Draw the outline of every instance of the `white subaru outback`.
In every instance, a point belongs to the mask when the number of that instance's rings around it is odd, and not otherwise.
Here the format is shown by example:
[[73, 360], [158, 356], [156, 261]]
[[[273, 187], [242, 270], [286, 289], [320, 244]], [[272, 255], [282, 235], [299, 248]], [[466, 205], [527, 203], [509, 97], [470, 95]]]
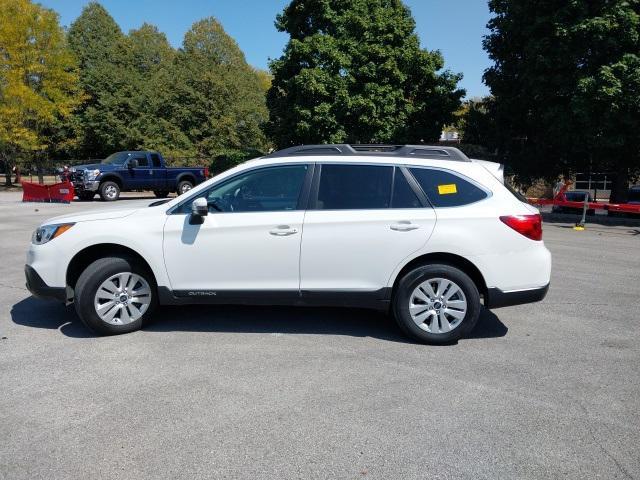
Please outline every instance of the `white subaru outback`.
[[551, 256], [542, 241], [541, 215], [505, 186], [500, 164], [469, 159], [456, 148], [436, 146], [307, 145], [287, 149], [247, 162], [217, 176], [174, 199], [155, 202], [146, 208], [73, 215], [55, 218], [43, 223], [34, 233], [25, 268], [28, 288], [35, 295], [73, 303], [81, 320], [97, 334], [118, 334], [138, 330], [150, 319], [157, 305], [208, 304], [313, 305], [374, 308], [392, 313], [403, 331], [415, 339], [429, 343], [451, 342], [469, 332], [477, 322], [481, 307], [494, 308], [543, 300], [550, 284]]

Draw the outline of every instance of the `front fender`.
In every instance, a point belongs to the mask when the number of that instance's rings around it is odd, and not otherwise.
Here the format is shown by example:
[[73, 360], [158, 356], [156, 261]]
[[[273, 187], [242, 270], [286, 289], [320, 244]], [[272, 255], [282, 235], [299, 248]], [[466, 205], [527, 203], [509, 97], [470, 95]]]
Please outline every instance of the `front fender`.
[[159, 286], [165, 286], [169, 285], [164, 263], [162, 246], [164, 225], [166, 221], [166, 216], [163, 211], [150, 215], [148, 209], [143, 209], [125, 218], [106, 219], [76, 223], [68, 232], [43, 245], [31, 245], [27, 257], [27, 264], [32, 266], [39, 274], [47, 285], [54, 287], [66, 287], [67, 270], [72, 259], [81, 251], [93, 246], [103, 244], [111, 244], [120, 245], [132, 250], [141, 256], [149, 265]]

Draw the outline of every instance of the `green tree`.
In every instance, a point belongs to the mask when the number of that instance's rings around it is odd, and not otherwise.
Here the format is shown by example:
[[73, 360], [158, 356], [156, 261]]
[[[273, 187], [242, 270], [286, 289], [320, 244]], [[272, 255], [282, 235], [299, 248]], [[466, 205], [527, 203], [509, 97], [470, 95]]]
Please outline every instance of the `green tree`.
[[174, 84], [165, 101], [166, 109], [163, 113], [163, 118], [170, 118], [178, 128], [192, 143], [193, 155], [211, 157], [230, 151], [248, 149], [265, 150], [266, 141], [261, 128], [267, 118], [264, 90], [264, 81], [246, 62], [244, 55], [236, 43], [225, 31], [216, 18], [210, 17], [195, 23], [185, 35], [183, 47], [178, 51], [170, 79]]
[[81, 74], [80, 79], [86, 98], [79, 112], [79, 121], [82, 132], [82, 147], [78, 154], [87, 157], [103, 157], [117, 150], [134, 148], [139, 136], [132, 124], [137, 115], [138, 88], [132, 67], [134, 54], [130, 43], [117, 24], [105, 9], [99, 3], [92, 2], [85, 7], [80, 15], [72, 24], [68, 33], [69, 43], [79, 62]]
[[176, 51], [170, 46], [165, 35], [154, 26], [145, 23], [138, 29], [130, 31], [127, 40], [130, 47], [129, 65], [131, 70], [129, 81], [136, 92], [133, 107], [134, 114], [130, 122], [131, 148], [159, 150], [167, 157], [193, 156], [193, 147], [188, 137], [179, 128], [171, 115], [171, 107], [167, 102], [171, 101], [174, 82]]
[[399, 0], [293, 0], [276, 19], [277, 30], [290, 34], [283, 56], [270, 63], [273, 79], [267, 98], [270, 115], [268, 131], [280, 147], [298, 143], [345, 142], [375, 143], [380, 142], [418, 142], [438, 139], [442, 126], [450, 122], [464, 92], [456, 87], [461, 75], [443, 71], [444, 61], [440, 52], [421, 49], [415, 30], [415, 23], [408, 8]]
[[455, 125], [464, 143], [482, 146], [489, 150], [494, 150], [496, 147], [496, 140], [495, 123], [493, 119], [493, 107], [494, 102], [492, 97], [479, 98], [471, 99], [464, 102], [462, 107], [457, 113], [457, 119]]
[[486, 71], [485, 79], [495, 99], [494, 116], [500, 153], [513, 166], [521, 181], [542, 178], [553, 179], [559, 175], [582, 171], [614, 171], [618, 177], [612, 193], [613, 201], [625, 200], [629, 179], [640, 172], [640, 58], [640, 2], [636, 0], [596, 0], [588, 2], [569, 2], [558, 0], [531, 2], [524, 0], [491, 0], [488, 5], [495, 16], [488, 24], [491, 31], [484, 44], [495, 65]]
[[[63, 29], [59, 26], [57, 13], [26, 0], [3, 0], [0, 9], [0, 152], [8, 173], [14, 164], [30, 160], [39, 165], [48, 150], [55, 148], [54, 142], [63, 141], [60, 133], [64, 120], [71, 115], [79, 100], [77, 65], [67, 46]], [[7, 174], [6, 184], [11, 184], [11, 175]]]

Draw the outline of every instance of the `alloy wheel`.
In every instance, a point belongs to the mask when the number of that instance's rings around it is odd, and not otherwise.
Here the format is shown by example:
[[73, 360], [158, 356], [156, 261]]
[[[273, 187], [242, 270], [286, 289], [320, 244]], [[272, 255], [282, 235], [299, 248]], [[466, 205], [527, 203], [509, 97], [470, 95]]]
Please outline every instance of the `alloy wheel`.
[[442, 278], [433, 278], [420, 283], [411, 294], [409, 301], [409, 312], [412, 319], [419, 328], [433, 334], [445, 334], [455, 329], [461, 324], [467, 313], [467, 302], [463, 291], [457, 284], [450, 280]]
[[97, 314], [102, 321], [114, 325], [124, 325], [134, 322], [144, 315], [151, 303], [151, 289], [148, 283], [142, 276], [129, 272], [123, 272], [111, 276], [103, 282], [98, 288], [94, 298], [94, 307]]

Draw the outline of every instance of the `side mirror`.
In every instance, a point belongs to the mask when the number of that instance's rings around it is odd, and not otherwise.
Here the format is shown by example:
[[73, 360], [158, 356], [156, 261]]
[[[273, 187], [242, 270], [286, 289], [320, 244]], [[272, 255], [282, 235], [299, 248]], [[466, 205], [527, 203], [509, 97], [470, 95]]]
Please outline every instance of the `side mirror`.
[[208, 203], [206, 198], [200, 197], [195, 199], [192, 203], [192, 216], [203, 217], [208, 215]]
[[133, 169], [131, 168], [136, 168], [140, 165], [139, 164], [137, 159], [130, 159], [128, 163], [128, 168]]

